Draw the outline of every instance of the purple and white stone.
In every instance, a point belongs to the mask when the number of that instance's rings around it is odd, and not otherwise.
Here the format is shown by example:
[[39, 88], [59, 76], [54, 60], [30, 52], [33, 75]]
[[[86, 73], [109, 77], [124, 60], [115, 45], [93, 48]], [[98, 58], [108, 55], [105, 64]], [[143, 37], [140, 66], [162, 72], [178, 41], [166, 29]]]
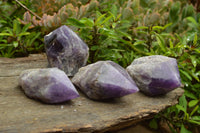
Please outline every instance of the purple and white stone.
[[69, 28], [66, 26], [64, 25], [53, 31], [44, 37], [45, 47], [48, 61], [51, 67], [57, 67], [65, 72], [68, 76], [72, 76], [77, 72], [80, 67], [85, 66], [89, 55], [89, 49], [87, 45], [80, 39], [80, 37]]
[[80, 90], [86, 94], [90, 99], [99, 100], [114, 98], [121, 97], [138, 91], [138, 89], [135, 83], [126, 71], [126, 70], [119, 65], [111, 61], [100, 61], [93, 64], [88, 65], [79, 69], [78, 73], [76, 73], [72, 80], [73, 83], [80, 88]]
[[23, 71], [20, 75], [19, 79], [19, 83], [26, 95], [31, 98], [36, 99], [37, 99], [46, 103], [59, 103], [63, 102], [79, 97], [79, 95], [73, 84], [72, 84], [70, 80], [65, 73], [65, 72], [57, 68], [45, 68], [43, 69], [31, 69]]
[[181, 86], [181, 81], [179, 72], [176, 59], [160, 55], [155, 55], [151, 56], [148, 56], [139, 58], [134, 60], [131, 65], [126, 68], [126, 69], [130, 75], [136, 83], [139, 89], [144, 93], [148, 95], [153, 96], [165, 94], [174, 89]]

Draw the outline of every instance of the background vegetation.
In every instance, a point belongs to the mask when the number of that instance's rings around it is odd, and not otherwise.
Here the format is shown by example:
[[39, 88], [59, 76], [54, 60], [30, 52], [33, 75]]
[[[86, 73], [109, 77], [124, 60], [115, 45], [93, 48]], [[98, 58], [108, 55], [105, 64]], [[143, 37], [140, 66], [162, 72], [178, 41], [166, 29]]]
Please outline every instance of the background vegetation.
[[[178, 62], [181, 77], [185, 92], [183, 96], [179, 100], [178, 104], [169, 108], [157, 115], [150, 121], [149, 126], [154, 129], [159, 129], [159, 124], [165, 122], [173, 133], [179, 132], [183, 133], [200, 132], [199, 128], [200, 122], [200, 82], [199, 78], [200, 72], [200, 25], [199, 0], [20, 0], [20, 2], [28, 8], [24, 9], [16, 0], [2, 0], [0, 4], [0, 57], [11, 57], [27, 56], [32, 53], [40, 53], [44, 51], [43, 37], [51, 31], [64, 24], [69, 26], [88, 44], [90, 51], [89, 64], [101, 60], [112, 60], [124, 67], [128, 66], [135, 58], [148, 55], [163, 55], [176, 58]], [[31, 13], [32, 10], [35, 14]]]

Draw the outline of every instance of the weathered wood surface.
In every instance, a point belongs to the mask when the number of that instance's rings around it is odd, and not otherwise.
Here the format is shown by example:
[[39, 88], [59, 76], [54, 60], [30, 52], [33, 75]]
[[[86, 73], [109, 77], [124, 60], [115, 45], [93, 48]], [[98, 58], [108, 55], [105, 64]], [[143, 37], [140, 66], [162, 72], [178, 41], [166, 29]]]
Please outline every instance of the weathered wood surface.
[[69, 102], [64, 103], [55, 105], [50, 105], [44, 104], [38, 101], [33, 100], [26, 97], [23, 92], [18, 85], [18, 76], [22, 70], [34, 68], [42, 68], [47, 67], [47, 61], [45, 55], [34, 55], [24, 58], [10, 59], [4, 58], [0, 58], [0, 133], [14, 133], [25, 132], [27, 133], [34, 132], [32, 133], [43, 132], [99, 132], [114, 131], [131, 125], [141, 121], [148, 118], [169, 106], [173, 105], [177, 103], [177, 99], [183, 94], [183, 90], [180, 88], [174, 90], [166, 95], [158, 97], [150, 97], [146, 96], [140, 92], [126, 96], [121, 98], [108, 101], [101, 102], [95, 101], [90, 100], [82, 94], [80, 97], [73, 100]]

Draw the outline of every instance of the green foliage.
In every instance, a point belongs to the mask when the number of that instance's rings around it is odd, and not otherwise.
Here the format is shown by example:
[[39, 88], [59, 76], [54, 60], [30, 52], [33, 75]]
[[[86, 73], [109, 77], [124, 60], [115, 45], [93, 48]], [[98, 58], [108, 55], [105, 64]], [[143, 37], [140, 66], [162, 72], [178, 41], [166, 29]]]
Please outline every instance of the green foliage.
[[12, 3], [0, 1], [0, 29], [1, 29], [5, 26], [12, 26], [12, 19], [14, 19], [14, 16], [17, 9], [16, 7], [12, 5]]
[[[40, 50], [38, 49], [42, 46], [37, 46], [38, 44], [39, 43], [35, 42], [38, 37], [39, 37], [41, 33], [39, 32], [28, 32], [28, 27], [29, 29], [30, 24], [28, 24], [22, 27], [19, 22], [18, 20], [14, 20], [13, 23], [12, 28], [8, 27], [4, 27], [6, 28], [1, 32], [0, 33], [1, 40], [0, 41], [0, 56], [8, 57], [17, 56], [27, 56], [30, 51], [35, 50]], [[35, 46], [36, 46], [36, 49], [32, 48]]]
[[175, 23], [176, 22], [177, 22], [179, 18], [180, 8], [181, 10], [181, 5], [180, 1], [176, 1], [178, 2], [174, 3], [170, 9], [169, 15], [169, 19], [170, 21]]
[[[194, 98], [195, 97], [195, 98], [195, 100], [191, 100], [188, 104], [187, 98], [187, 94], [184, 94], [179, 100], [179, 104], [176, 105], [167, 109], [164, 114], [164, 116], [162, 112], [163, 119], [164, 118], [170, 122], [172, 123], [174, 129], [178, 129], [176, 128], [179, 127], [182, 133], [183, 132], [190, 132], [187, 130], [191, 130], [194, 128], [191, 126], [196, 125], [200, 125], [200, 119], [199, 114], [200, 112], [198, 110], [200, 109], [199, 106], [200, 97], [198, 98], [196, 98], [195, 96], [191, 96]], [[186, 125], [188, 129], [186, 129], [184, 125]], [[188, 91], [187, 93], [190, 95], [190, 94]]]
[[[124, 40], [123, 37], [124, 37], [129, 40], [132, 40], [131, 35], [125, 32], [131, 25], [128, 21], [121, 21], [119, 20], [121, 15], [117, 16], [116, 16], [110, 12], [106, 14], [102, 14], [98, 12], [97, 11], [96, 16], [98, 16], [95, 20], [84, 18], [80, 20], [72, 19], [68, 19], [67, 24], [75, 26], [79, 28], [79, 33], [80, 37], [86, 41], [90, 48], [90, 56], [89, 61], [91, 62], [95, 62], [98, 60], [112, 60], [124, 66], [127, 66], [131, 61], [130, 57], [132, 57], [133, 59], [134, 54], [130, 49], [126, 48], [126, 46], [131, 47], [128, 45], [130, 45], [128, 41]], [[86, 36], [85, 33], [89, 33]], [[126, 43], [128, 44], [123, 44], [122, 42]], [[127, 49], [128, 51], [125, 50]]]

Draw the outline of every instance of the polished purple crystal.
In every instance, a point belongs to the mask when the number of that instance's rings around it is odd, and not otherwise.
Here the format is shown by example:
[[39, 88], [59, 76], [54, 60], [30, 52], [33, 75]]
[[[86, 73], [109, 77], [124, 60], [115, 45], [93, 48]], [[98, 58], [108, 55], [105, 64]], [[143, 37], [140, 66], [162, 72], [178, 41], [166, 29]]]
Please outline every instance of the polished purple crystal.
[[70, 80], [67, 76], [64, 71], [60, 70], [57, 68], [47, 68], [43, 69], [32, 69], [26, 70], [22, 72], [19, 78], [19, 83], [22, 88], [27, 96], [31, 98], [37, 99], [42, 101], [46, 103], [58, 103], [67, 101], [75, 98], [79, 96], [79, 95], [73, 84], [72, 84]]
[[134, 60], [130, 66], [128, 66], [126, 70], [127, 70], [130, 75], [136, 83], [140, 90], [146, 94], [152, 96], [160, 95], [165, 94], [170, 91], [176, 88], [181, 86], [181, 81], [178, 68], [176, 59], [160, 55], [155, 55], [151, 56], [148, 56], [139, 58]]
[[111, 61], [100, 61], [93, 64], [88, 65], [79, 69], [78, 73], [73, 77], [72, 82], [82, 90], [89, 98], [97, 100], [115, 98], [124, 96], [138, 91], [138, 89], [131, 77], [128, 74], [124, 68], [123, 68], [119, 65]]
[[59, 28], [53, 31], [44, 37], [45, 47], [48, 60], [49, 63], [51, 67], [57, 67], [65, 72], [68, 76], [72, 76], [77, 72], [80, 67], [85, 66], [86, 63], [89, 55], [89, 49], [87, 45], [80, 39], [80, 37], [69, 28], [66, 26], [64, 25]]

